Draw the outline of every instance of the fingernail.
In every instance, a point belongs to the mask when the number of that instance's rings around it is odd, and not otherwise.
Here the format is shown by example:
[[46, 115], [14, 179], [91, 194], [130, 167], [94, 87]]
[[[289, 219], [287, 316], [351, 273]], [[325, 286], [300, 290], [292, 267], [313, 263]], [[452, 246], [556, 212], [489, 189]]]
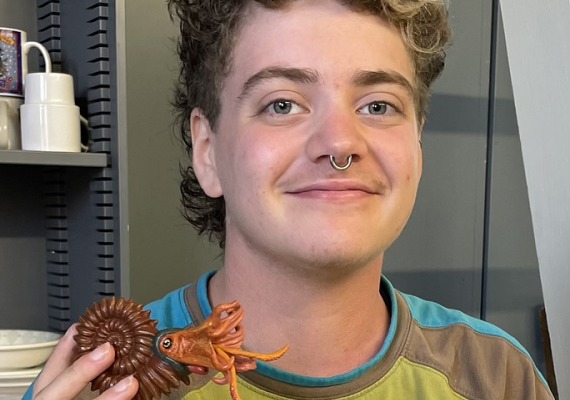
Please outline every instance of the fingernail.
[[134, 379], [132, 375], [127, 377], [126, 377], [113, 387], [114, 392], [123, 392], [128, 390], [132, 385], [134, 381]]
[[101, 345], [94, 350], [89, 354], [89, 358], [93, 361], [100, 361], [104, 359], [109, 353], [110, 349], [110, 343], [106, 342], [105, 343]]
[[74, 324], [70, 326], [65, 333], [65, 335], [63, 336], [67, 337], [65, 338], [72, 337], [76, 334], [77, 334], [76, 325], [78, 324]]

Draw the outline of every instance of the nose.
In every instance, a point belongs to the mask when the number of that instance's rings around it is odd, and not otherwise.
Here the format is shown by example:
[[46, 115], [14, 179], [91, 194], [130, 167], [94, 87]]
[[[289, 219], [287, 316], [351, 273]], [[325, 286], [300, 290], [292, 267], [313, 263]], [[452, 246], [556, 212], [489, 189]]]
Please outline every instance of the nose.
[[367, 151], [367, 146], [364, 132], [357, 119], [357, 114], [350, 110], [337, 106], [322, 112], [319, 116], [315, 118], [311, 133], [306, 145], [306, 152], [310, 160], [316, 163], [320, 164], [344, 166], [348, 163], [354, 163], [366, 155]]

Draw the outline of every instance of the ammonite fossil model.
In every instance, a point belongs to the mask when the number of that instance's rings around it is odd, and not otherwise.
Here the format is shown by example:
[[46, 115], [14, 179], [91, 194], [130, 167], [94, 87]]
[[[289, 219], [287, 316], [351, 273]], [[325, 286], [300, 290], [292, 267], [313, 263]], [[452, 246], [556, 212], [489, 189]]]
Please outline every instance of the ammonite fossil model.
[[75, 338], [79, 348], [77, 358], [107, 341], [114, 346], [116, 354], [115, 363], [92, 382], [91, 389], [103, 392], [131, 374], [139, 381], [139, 390], [135, 399], [142, 400], [158, 399], [164, 394], [170, 394], [171, 389], [180, 386], [180, 381], [189, 384], [189, 373], [205, 374], [211, 368], [223, 373], [223, 377], [211, 379], [217, 384], [230, 384], [230, 393], [233, 400], [240, 400], [237, 388], [237, 373], [255, 369], [257, 360], [272, 361], [281, 357], [287, 350], [287, 345], [275, 353], [262, 354], [245, 351], [241, 349], [244, 338], [244, 331], [241, 322], [243, 318], [243, 311], [237, 302], [217, 306], [210, 317], [200, 326], [181, 329], [157, 330], [157, 321], [150, 320], [150, 313], [131, 300], [117, 299], [113, 297], [93, 305], [80, 320]]

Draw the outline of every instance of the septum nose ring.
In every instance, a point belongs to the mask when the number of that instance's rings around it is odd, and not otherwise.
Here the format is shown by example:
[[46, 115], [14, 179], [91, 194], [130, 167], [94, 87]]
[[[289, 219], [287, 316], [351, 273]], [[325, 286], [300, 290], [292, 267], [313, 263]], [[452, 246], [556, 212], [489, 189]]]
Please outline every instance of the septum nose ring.
[[339, 171], [344, 171], [346, 170], [351, 166], [352, 162], [352, 154], [350, 154], [347, 158], [345, 164], [341, 166], [337, 164], [334, 156], [333, 155], [329, 155], [329, 160], [331, 165], [334, 170]]

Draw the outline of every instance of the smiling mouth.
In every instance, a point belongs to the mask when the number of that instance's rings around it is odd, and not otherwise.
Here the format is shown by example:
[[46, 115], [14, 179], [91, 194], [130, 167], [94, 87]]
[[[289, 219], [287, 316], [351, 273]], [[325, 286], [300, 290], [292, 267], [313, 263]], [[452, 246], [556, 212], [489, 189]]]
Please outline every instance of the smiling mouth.
[[368, 185], [352, 183], [346, 183], [329, 182], [321, 184], [322, 183], [309, 185], [288, 192], [286, 193], [296, 197], [318, 199], [341, 200], [357, 199], [380, 195], [384, 191], [379, 188], [378, 190]]
[[289, 194], [302, 198], [322, 199], [335, 200], [343, 200], [356, 199], [368, 197], [378, 195], [366, 191], [354, 189], [344, 190], [329, 190], [314, 189], [310, 190], [307, 190], [295, 192], [290, 192]]

